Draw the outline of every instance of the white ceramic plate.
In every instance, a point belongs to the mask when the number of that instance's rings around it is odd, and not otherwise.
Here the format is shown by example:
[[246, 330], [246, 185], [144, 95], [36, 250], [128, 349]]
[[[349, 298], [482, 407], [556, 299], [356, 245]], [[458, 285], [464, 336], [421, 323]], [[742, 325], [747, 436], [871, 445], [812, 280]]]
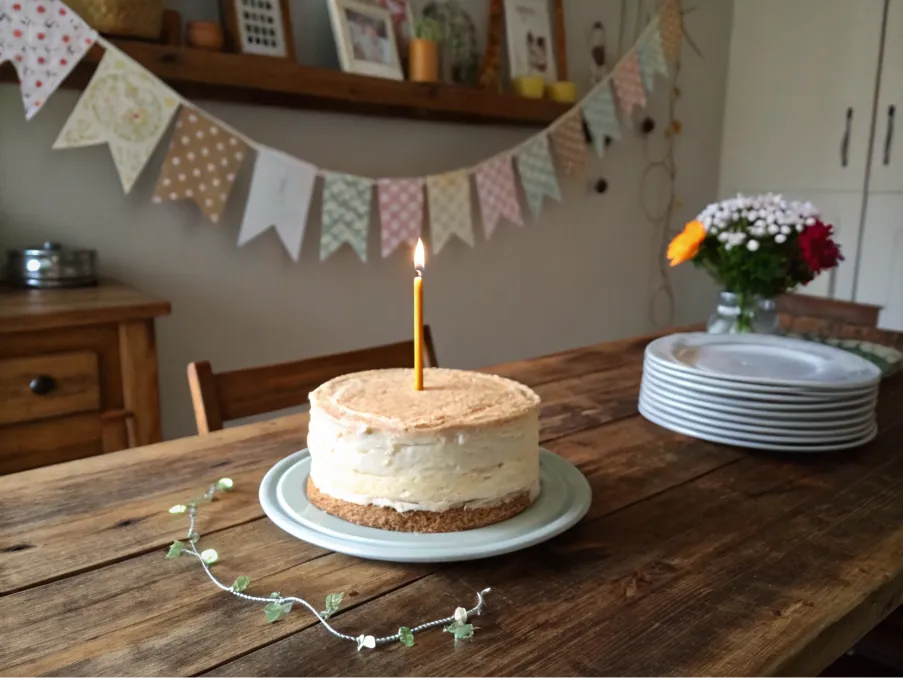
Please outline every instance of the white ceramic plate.
[[646, 356], [643, 367], [664, 377], [673, 378], [698, 385], [729, 389], [740, 394], [753, 393], [762, 393], [809, 397], [828, 400], [844, 397], [851, 397], [872, 392], [878, 387], [878, 383], [852, 387], [836, 387], [826, 388], [814, 386], [797, 386], [771, 385], [760, 383], [750, 383], [723, 378], [719, 376], [702, 373], [695, 373], [686, 371], [667, 363], [661, 362], [650, 356]]
[[649, 421], [672, 431], [711, 442], [753, 449], [783, 452], [791, 452], [812, 453], [837, 451], [859, 447], [873, 440], [877, 434], [877, 427], [873, 428], [869, 433], [858, 439], [824, 444], [805, 445], [792, 443], [766, 443], [753, 441], [744, 436], [740, 437], [696, 430], [684, 426], [668, 417], [657, 414], [641, 404], [640, 413]]
[[732, 420], [725, 420], [712, 415], [708, 412], [691, 412], [673, 407], [671, 403], [658, 399], [648, 391], [644, 390], [640, 396], [640, 402], [646, 404], [649, 408], [672, 417], [690, 426], [706, 426], [726, 432], [736, 433], [740, 435], [765, 436], [766, 443], [775, 438], [808, 442], [821, 442], [858, 437], [872, 427], [875, 422], [874, 414], [870, 413], [844, 425], [837, 425], [829, 420], [801, 425], [784, 421], [782, 426], [775, 426], [770, 420], [736, 417]]
[[357, 525], [323, 512], [308, 501], [305, 488], [310, 466], [309, 452], [304, 449], [278, 462], [266, 475], [260, 485], [259, 500], [266, 515], [278, 526], [293, 536], [320, 547], [363, 558], [396, 562], [446, 562], [477, 559], [517, 551], [547, 540], [569, 529], [585, 515], [591, 503], [591, 491], [588, 481], [577, 468], [564, 459], [545, 449], [540, 449], [541, 493], [534, 503], [518, 515], [505, 521], [481, 528], [454, 533], [426, 534], [388, 531]]
[[678, 433], [713, 442], [756, 449], [777, 451], [822, 452], [847, 449], [861, 445], [873, 439], [877, 433], [877, 425], [874, 425], [862, 435], [855, 438], [835, 439], [828, 441], [814, 441], [810, 443], [796, 439], [790, 439], [775, 437], [771, 440], [760, 440], [761, 436], [756, 436], [741, 432], [728, 431], [709, 426], [699, 426], [680, 420], [650, 406], [648, 402], [639, 403], [640, 414], [653, 423]]
[[796, 427], [819, 427], [827, 425], [844, 426], [870, 416], [875, 412], [875, 403], [871, 402], [852, 408], [810, 411], [802, 410], [773, 410], [751, 409], [746, 407], [717, 404], [702, 401], [697, 397], [669, 393], [645, 379], [641, 388], [641, 394], [646, 393], [663, 402], [671, 409], [709, 416], [716, 419], [741, 423], [752, 421], [767, 421], [777, 428]]
[[882, 372], [873, 364], [854, 354], [829, 346], [786, 337], [756, 334], [718, 335], [703, 333], [684, 333], [666, 336], [655, 340], [647, 346], [646, 353], [652, 360], [670, 365], [689, 374], [704, 374], [734, 381], [779, 386], [834, 388], [852, 388], [878, 383]]
[[877, 392], [844, 400], [830, 401], [801, 402], [778, 399], [747, 399], [735, 394], [727, 396], [708, 393], [702, 393], [678, 384], [662, 381], [654, 374], [644, 371], [642, 382], [671, 396], [681, 398], [688, 402], [698, 402], [707, 406], [714, 406], [742, 413], [753, 410], [759, 410], [773, 412], [777, 411], [789, 413], [803, 412], [808, 413], [828, 413], [833, 415], [846, 413], [852, 410], [868, 406], [873, 408], [877, 401]]

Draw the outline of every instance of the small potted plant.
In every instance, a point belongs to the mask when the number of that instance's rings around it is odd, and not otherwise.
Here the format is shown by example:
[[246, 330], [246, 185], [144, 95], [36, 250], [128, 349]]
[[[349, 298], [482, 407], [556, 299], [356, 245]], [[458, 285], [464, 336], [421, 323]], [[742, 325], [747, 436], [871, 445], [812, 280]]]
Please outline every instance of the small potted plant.
[[444, 39], [444, 27], [440, 22], [432, 18], [420, 17], [414, 22], [414, 37], [410, 40], [409, 61], [409, 76], [411, 81], [420, 82], [434, 82], [438, 81], [439, 61], [438, 45]]
[[713, 333], [778, 332], [774, 298], [807, 283], [825, 271], [835, 268], [844, 259], [833, 237], [832, 226], [824, 223], [814, 204], [783, 200], [781, 195], [767, 194], [752, 197], [742, 195], [709, 205], [670, 242], [667, 255], [672, 266], [688, 261], [705, 270], [723, 287], [716, 309], [709, 319], [708, 330]]

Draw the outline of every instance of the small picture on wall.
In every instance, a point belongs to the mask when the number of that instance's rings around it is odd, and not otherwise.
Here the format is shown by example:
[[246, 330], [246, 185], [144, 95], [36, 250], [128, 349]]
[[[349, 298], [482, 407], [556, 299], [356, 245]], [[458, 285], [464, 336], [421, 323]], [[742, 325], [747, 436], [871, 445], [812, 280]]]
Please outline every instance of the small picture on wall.
[[379, 7], [350, 0], [330, 0], [329, 9], [340, 60], [343, 70], [360, 74], [396, 79], [402, 79], [403, 77], [392, 19], [390, 12]]
[[505, 16], [511, 78], [532, 75], [540, 75], [548, 82], [554, 82], [558, 79], [550, 8], [548, 0], [505, 0]]

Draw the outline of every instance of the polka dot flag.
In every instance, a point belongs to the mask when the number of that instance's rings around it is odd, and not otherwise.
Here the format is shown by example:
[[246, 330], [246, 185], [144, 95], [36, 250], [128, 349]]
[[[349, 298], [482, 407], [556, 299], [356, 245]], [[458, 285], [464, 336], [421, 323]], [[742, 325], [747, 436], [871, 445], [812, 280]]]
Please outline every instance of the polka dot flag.
[[207, 217], [215, 224], [219, 221], [231, 194], [236, 177], [250, 150], [247, 144], [219, 126], [216, 121], [197, 110], [183, 108], [177, 121], [163, 167], [157, 183], [153, 201], [157, 203], [184, 199], [193, 200]]

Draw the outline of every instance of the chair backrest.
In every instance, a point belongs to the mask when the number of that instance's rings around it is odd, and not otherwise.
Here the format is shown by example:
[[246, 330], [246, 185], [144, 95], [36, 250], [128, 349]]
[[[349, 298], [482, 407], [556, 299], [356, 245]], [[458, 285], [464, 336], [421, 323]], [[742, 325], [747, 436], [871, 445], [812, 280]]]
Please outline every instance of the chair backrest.
[[876, 328], [881, 307], [872, 305], [799, 294], [784, 294], [776, 300], [776, 309], [784, 329], [799, 332], [831, 333], [836, 332], [841, 328], [851, 326]]
[[[191, 362], [188, 366], [188, 378], [198, 432], [203, 434], [222, 429], [224, 422], [306, 404], [310, 392], [332, 378], [356, 371], [397, 367], [413, 367], [414, 341], [401, 342], [343, 353], [278, 364], [214, 373], [208, 361]], [[424, 326], [425, 361], [428, 366], [437, 366], [430, 328]]]

